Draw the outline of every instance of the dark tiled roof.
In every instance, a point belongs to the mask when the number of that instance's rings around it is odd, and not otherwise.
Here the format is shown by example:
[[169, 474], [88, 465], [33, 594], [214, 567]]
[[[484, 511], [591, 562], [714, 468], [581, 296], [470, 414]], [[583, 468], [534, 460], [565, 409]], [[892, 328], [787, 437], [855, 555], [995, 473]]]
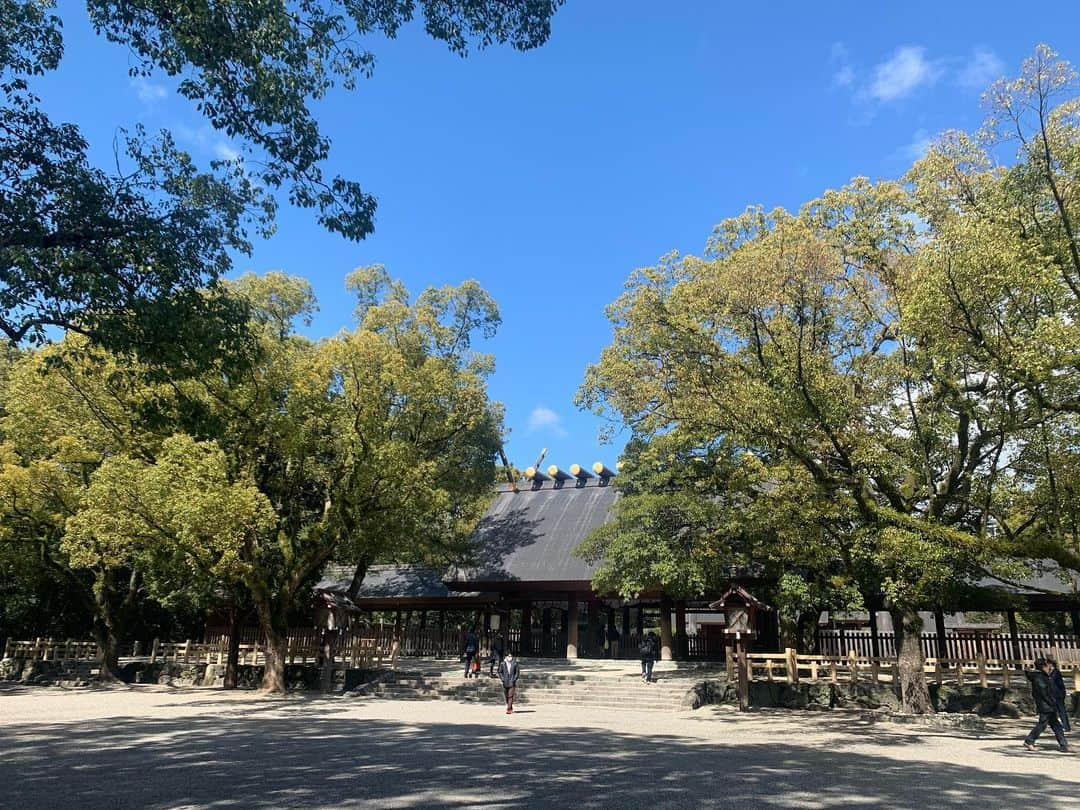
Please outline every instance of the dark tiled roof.
[[[445, 598], [452, 595], [444, 583], [442, 571], [419, 565], [374, 565], [367, 570], [356, 601], [374, 598]], [[320, 581], [315, 589], [341, 593], [347, 592], [355, 569], [349, 566], [329, 565]]]
[[470, 540], [475, 554], [473, 566], [449, 572], [448, 578], [457, 582], [478, 582], [530, 581], [534, 582], [589, 581], [596, 568], [573, 553], [592, 531], [610, 519], [610, 510], [617, 496], [615, 489], [594, 479], [581, 487], [570, 481], [560, 488], [549, 481], [539, 488], [523, 488], [517, 493], [501, 488]]
[[1033, 594], [1046, 592], [1065, 595], [1080, 595], [1080, 576], [1061, 569], [1057, 564], [1049, 560], [1031, 561], [1033, 573], [1020, 579], [1012, 580], [1008, 578], [1003, 580], [991, 575], [982, 579], [976, 584], [980, 587], [996, 588], [1019, 594]]

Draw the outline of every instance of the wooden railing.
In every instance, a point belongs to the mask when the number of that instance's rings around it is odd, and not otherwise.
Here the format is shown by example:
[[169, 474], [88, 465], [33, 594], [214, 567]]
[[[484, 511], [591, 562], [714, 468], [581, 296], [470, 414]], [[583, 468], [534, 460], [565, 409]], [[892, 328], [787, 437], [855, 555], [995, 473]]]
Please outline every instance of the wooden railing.
[[[846, 656], [797, 654], [792, 648], [780, 653], [750, 653], [745, 657], [750, 680], [779, 681], [795, 684], [801, 682], [892, 683], [898, 682], [898, 666], [895, 658], [860, 656], [853, 650]], [[926, 658], [923, 671], [931, 682], [942, 683], [1012, 686], [1014, 680], [1026, 684], [1025, 670], [1030, 670], [1035, 662], [1031, 659], [992, 659], [980, 654], [972, 658]], [[1080, 692], [1080, 654], [1070, 657], [1070, 650], [1054, 650], [1062, 674], [1072, 673], [1073, 689]], [[738, 664], [732, 656], [727, 662], [728, 677], [736, 679]]]
[[96, 643], [91, 641], [57, 640], [50, 638], [39, 638], [34, 640], [26, 641], [8, 640], [5, 644], [3, 656], [5, 658], [47, 661], [76, 661], [80, 660], [95, 661], [100, 659], [99, 651]]
[[[1017, 636], [1018, 649], [1014, 650], [1012, 636], [1003, 633], [974, 631], [946, 631], [945, 645], [948, 658], [974, 658], [980, 654], [992, 659], [1017, 659], [1034, 658], [1048, 654], [1051, 649], [1080, 653], [1080, 637], [1072, 635], [1023, 633]], [[861, 656], [872, 656], [874, 652], [873, 635], [867, 630], [823, 629], [818, 632], [818, 648], [823, 655], [846, 655], [852, 651]], [[895, 633], [879, 631], [877, 656], [888, 657], [895, 655]], [[924, 654], [929, 657], [938, 656], [937, 633], [923, 633], [921, 639]]]

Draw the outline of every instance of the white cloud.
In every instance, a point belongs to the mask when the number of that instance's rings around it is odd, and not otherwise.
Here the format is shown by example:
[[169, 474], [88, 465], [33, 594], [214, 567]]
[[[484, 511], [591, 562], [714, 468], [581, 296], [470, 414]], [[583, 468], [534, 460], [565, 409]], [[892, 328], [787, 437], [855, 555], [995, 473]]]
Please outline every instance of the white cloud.
[[561, 422], [561, 417], [554, 411], [543, 405], [537, 405], [530, 414], [528, 424], [528, 432], [547, 431], [556, 436], [562, 437], [568, 434]]
[[913, 162], [919, 160], [925, 156], [927, 152], [935, 140], [925, 129], [921, 128], [914, 131], [911, 141], [900, 150], [900, 155], [906, 160]]
[[227, 160], [234, 160], [240, 156], [240, 152], [208, 125], [204, 125], [194, 128], [182, 124], [175, 127], [174, 131], [179, 139], [203, 152], [213, 155], [216, 159]]
[[917, 46], [904, 46], [897, 49], [891, 58], [875, 67], [873, 73], [873, 79], [868, 91], [870, 97], [881, 102], [889, 102], [905, 97], [922, 85], [933, 84], [941, 75], [941, 67], [925, 58], [925, 49]]
[[847, 87], [853, 84], [855, 76], [853, 68], [849, 65], [844, 65], [833, 73], [832, 81], [834, 86], [843, 87]]
[[850, 61], [850, 57], [846, 47], [841, 43], [837, 42], [832, 45], [830, 56], [830, 63], [836, 68], [832, 76], [832, 84], [837, 87], [847, 87], [853, 84], [855, 77], [855, 73]]
[[151, 105], [166, 98], [167, 94], [167, 90], [165, 86], [148, 81], [145, 77], [139, 77], [132, 79], [130, 83], [136, 94], [140, 102], [147, 105]]
[[956, 80], [960, 86], [979, 91], [983, 91], [993, 82], [1004, 74], [1005, 67], [1001, 59], [994, 52], [984, 49], [975, 49], [972, 53], [970, 58], [960, 70]]
[[218, 158], [224, 160], [233, 161], [240, 157], [240, 152], [234, 148], [227, 142], [218, 140], [213, 147], [213, 151]]

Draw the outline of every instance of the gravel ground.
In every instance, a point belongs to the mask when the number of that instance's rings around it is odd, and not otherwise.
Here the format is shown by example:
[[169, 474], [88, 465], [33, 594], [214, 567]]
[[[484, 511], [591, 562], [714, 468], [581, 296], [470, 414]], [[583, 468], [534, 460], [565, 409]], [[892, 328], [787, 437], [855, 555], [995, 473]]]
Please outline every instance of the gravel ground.
[[531, 705], [509, 717], [491, 705], [323, 697], [266, 698], [247, 693], [149, 686], [86, 690], [0, 686], [0, 806], [13, 808], [398, 807], [658, 808], [707, 807], [1080, 807], [1080, 756], [1059, 754], [1050, 736], [1037, 753], [1028, 753], [1019, 745], [1028, 723], [993, 722], [986, 732], [946, 731], [868, 722], [842, 713], [757, 712], [745, 715], [720, 707], [676, 714]]

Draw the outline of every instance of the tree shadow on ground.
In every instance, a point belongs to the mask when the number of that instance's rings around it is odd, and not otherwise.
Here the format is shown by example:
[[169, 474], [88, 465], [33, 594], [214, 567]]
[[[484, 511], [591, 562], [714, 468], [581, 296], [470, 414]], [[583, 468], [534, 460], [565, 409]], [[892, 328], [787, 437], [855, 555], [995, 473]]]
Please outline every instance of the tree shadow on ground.
[[[8, 725], [0, 738], [0, 781], [5, 805], [13, 807], [475, 807], [675, 808], [680, 807], [803, 807], [1054, 806], [1075, 796], [1077, 783], [1031, 774], [1009, 774], [953, 763], [894, 758], [851, 750], [846, 744], [808, 745], [793, 739], [781, 743], [737, 744], [667, 735], [631, 734], [592, 728], [517, 728], [485, 723], [406, 722], [363, 718], [364, 703], [350, 701], [347, 716], [341, 703], [306, 701], [287, 717], [235, 712], [242, 704], [222, 703], [221, 712], [172, 719], [117, 717], [91, 722]], [[898, 746], [918, 744], [904, 735], [890, 738]]]

